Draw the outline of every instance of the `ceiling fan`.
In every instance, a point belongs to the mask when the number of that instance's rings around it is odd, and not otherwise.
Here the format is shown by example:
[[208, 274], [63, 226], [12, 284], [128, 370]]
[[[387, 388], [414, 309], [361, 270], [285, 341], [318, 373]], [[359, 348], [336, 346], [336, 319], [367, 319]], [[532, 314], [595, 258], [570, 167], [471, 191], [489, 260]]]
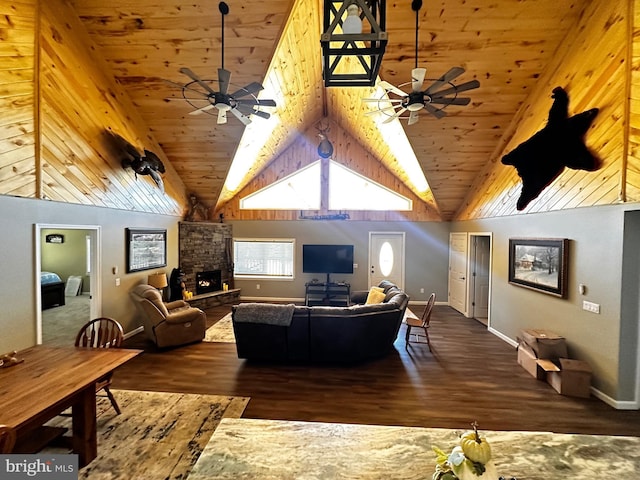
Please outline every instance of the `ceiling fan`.
[[[382, 122], [387, 124], [397, 118], [408, 118], [408, 126], [416, 123], [419, 118], [418, 112], [423, 109], [439, 119], [446, 116], [445, 108], [450, 105], [467, 105], [471, 102], [469, 97], [458, 97], [459, 93], [480, 87], [480, 83], [475, 80], [456, 85], [452, 82], [465, 71], [463, 67], [454, 67], [437, 79], [428, 79], [434, 82], [424, 90], [422, 90], [425, 80], [426, 68], [418, 68], [418, 43], [419, 11], [422, 6], [422, 0], [413, 0], [411, 6], [416, 13], [416, 28], [415, 67], [412, 71], [412, 81], [396, 86], [384, 81], [379, 81], [378, 86], [385, 90], [385, 95], [380, 98], [368, 98], [363, 101], [378, 104], [378, 108], [367, 114], [382, 112], [390, 117]], [[399, 88], [411, 84], [411, 92], [407, 93]], [[409, 116], [401, 116], [407, 112]]]
[[[219, 10], [222, 16], [222, 61], [221, 68], [218, 68], [218, 80], [206, 80], [201, 78], [188, 68], [181, 68], [180, 72], [190, 78], [192, 81], [184, 85], [167, 80], [167, 82], [182, 89], [183, 98], [195, 109], [188, 114], [197, 115], [204, 113], [217, 116], [217, 124], [225, 124], [227, 120], [227, 112], [230, 112], [245, 125], [251, 123], [250, 115], [255, 115], [268, 120], [270, 113], [257, 109], [261, 107], [276, 107], [276, 101], [268, 99], [258, 99], [256, 94], [264, 88], [259, 82], [253, 82], [230, 93], [229, 92], [231, 73], [224, 68], [224, 18], [229, 12], [229, 6], [224, 2], [219, 2]], [[217, 82], [218, 91], [214, 90]]]

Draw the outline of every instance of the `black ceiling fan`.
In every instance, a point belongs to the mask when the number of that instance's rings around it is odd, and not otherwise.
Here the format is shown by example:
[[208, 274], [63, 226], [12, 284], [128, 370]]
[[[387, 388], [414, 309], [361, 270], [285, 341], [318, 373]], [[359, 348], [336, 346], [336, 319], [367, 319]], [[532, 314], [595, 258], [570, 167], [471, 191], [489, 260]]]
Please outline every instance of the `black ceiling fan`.
[[[459, 93], [480, 87], [480, 83], [475, 80], [456, 85], [452, 82], [465, 71], [463, 67], [454, 67], [437, 79], [429, 79], [434, 82], [424, 90], [422, 90], [425, 80], [426, 68], [418, 68], [418, 47], [419, 11], [422, 6], [422, 0], [412, 0], [411, 8], [416, 12], [415, 45], [415, 67], [412, 71], [412, 81], [401, 85], [395, 86], [385, 81], [381, 81], [377, 84], [386, 91], [382, 98], [373, 98], [363, 99], [367, 102], [377, 103], [378, 108], [368, 114], [382, 112], [390, 117], [382, 123], [388, 123], [397, 118], [408, 118], [408, 126], [416, 123], [419, 118], [418, 112], [423, 109], [439, 119], [446, 116], [445, 108], [450, 105], [467, 105], [471, 102], [469, 97], [458, 97]], [[411, 84], [411, 92], [407, 93], [399, 88]], [[407, 111], [409, 116], [403, 116]]]
[[[263, 86], [257, 82], [253, 82], [230, 93], [229, 92], [231, 73], [224, 68], [224, 18], [229, 12], [229, 6], [224, 2], [219, 2], [219, 10], [222, 16], [222, 61], [221, 68], [218, 68], [218, 80], [206, 80], [201, 78], [188, 68], [181, 68], [180, 72], [188, 77], [193, 81], [183, 85], [167, 80], [167, 82], [182, 89], [183, 98], [195, 109], [189, 115], [198, 115], [204, 113], [217, 116], [217, 124], [223, 124], [227, 123], [227, 112], [231, 112], [236, 117], [245, 125], [251, 123], [250, 115], [255, 115], [268, 120], [270, 113], [257, 109], [261, 107], [276, 107], [276, 101], [268, 99], [258, 99], [256, 95], [259, 91], [263, 90]], [[213, 89], [217, 83], [218, 90]]]

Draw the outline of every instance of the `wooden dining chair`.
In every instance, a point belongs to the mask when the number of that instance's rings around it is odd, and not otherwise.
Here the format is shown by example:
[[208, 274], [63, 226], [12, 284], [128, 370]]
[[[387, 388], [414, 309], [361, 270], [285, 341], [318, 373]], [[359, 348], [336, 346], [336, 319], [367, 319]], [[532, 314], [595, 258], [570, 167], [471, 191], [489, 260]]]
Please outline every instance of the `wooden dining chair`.
[[0, 453], [5, 454], [11, 453], [15, 444], [16, 439], [16, 435], [15, 430], [5, 425], [0, 425]]
[[[410, 340], [410, 336], [413, 335], [416, 337], [416, 343], [426, 343], [420, 340], [421, 338], [425, 338], [430, 351], [432, 351], [430, 341], [429, 332], [429, 328], [432, 310], [435, 303], [436, 294], [432, 293], [429, 298], [426, 306], [421, 318], [413, 317], [407, 317], [406, 324], [405, 344], [407, 347]], [[412, 328], [421, 329], [425, 333], [412, 333]]]
[[[124, 337], [122, 326], [116, 320], [106, 317], [103, 317], [92, 320], [83, 326], [77, 335], [75, 343], [75, 347], [94, 348], [117, 348], [121, 347]], [[112, 376], [112, 372], [96, 382], [96, 393], [104, 390], [117, 414], [122, 413], [115, 398], [109, 388], [111, 384]]]

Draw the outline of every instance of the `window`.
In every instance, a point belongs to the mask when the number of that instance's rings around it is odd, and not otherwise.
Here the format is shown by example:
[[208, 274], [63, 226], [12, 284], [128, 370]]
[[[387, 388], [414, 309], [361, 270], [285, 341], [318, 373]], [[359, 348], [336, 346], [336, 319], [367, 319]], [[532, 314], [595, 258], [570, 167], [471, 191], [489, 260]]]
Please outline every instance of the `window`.
[[234, 239], [234, 278], [252, 278], [293, 279], [295, 243], [295, 239]]
[[319, 210], [321, 206], [322, 188], [328, 197], [328, 210], [385, 210], [408, 211], [412, 210], [412, 204], [411, 200], [332, 160], [329, 160], [328, 186], [322, 184], [321, 161], [317, 161], [272, 184], [240, 199], [240, 209], [274, 209]]

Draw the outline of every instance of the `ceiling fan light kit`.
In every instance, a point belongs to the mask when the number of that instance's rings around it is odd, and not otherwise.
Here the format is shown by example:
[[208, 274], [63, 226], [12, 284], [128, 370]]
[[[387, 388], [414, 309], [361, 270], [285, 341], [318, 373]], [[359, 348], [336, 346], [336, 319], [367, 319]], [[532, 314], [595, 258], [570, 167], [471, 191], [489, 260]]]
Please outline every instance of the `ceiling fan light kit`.
[[[416, 12], [415, 29], [415, 67], [412, 71], [410, 82], [395, 86], [385, 81], [381, 81], [377, 84], [386, 92], [379, 98], [368, 98], [363, 101], [376, 104], [377, 108], [368, 113], [372, 114], [378, 112], [388, 116], [382, 123], [388, 123], [396, 119], [408, 119], [408, 126], [418, 122], [420, 110], [425, 110], [436, 118], [440, 119], [447, 115], [444, 109], [450, 105], [467, 105], [471, 102], [469, 97], [458, 97], [459, 93], [480, 87], [479, 81], [474, 80], [457, 85], [452, 82], [466, 71], [461, 67], [453, 67], [438, 79], [428, 79], [434, 82], [423, 91], [426, 73], [426, 68], [418, 68], [418, 53], [419, 11], [422, 6], [422, 0], [413, 0], [410, 7]], [[401, 87], [411, 85], [411, 91], [407, 94]]]
[[[386, 0], [346, 0], [342, 1], [324, 0], [323, 7], [323, 31], [321, 38], [324, 83], [326, 87], [343, 86], [351, 87], [368, 86], [374, 86], [380, 69], [383, 55], [387, 45], [386, 20]], [[354, 59], [353, 65], [357, 66], [357, 71], [352, 71], [351, 65], [344, 59]]]
[[[254, 115], [266, 119], [270, 118], [270, 114], [259, 109], [259, 107], [276, 107], [276, 101], [268, 99], [258, 99], [256, 94], [264, 88], [259, 82], [253, 82], [230, 93], [229, 92], [231, 73], [224, 68], [224, 18], [229, 12], [229, 6], [224, 2], [219, 2], [219, 10], [222, 16], [221, 31], [221, 66], [218, 70], [218, 80], [202, 79], [190, 69], [185, 67], [181, 68], [180, 72], [190, 78], [191, 82], [184, 85], [168, 82], [181, 88], [183, 97], [195, 110], [191, 111], [189, 115], [198, 115], [206, 113], [217, 117], [217, 124], [226, 124], [228, 111], [245, 125], [251, 123], [250, 115]], [[212, 85], [217, 86], [218, 90], [213, 89]]]

